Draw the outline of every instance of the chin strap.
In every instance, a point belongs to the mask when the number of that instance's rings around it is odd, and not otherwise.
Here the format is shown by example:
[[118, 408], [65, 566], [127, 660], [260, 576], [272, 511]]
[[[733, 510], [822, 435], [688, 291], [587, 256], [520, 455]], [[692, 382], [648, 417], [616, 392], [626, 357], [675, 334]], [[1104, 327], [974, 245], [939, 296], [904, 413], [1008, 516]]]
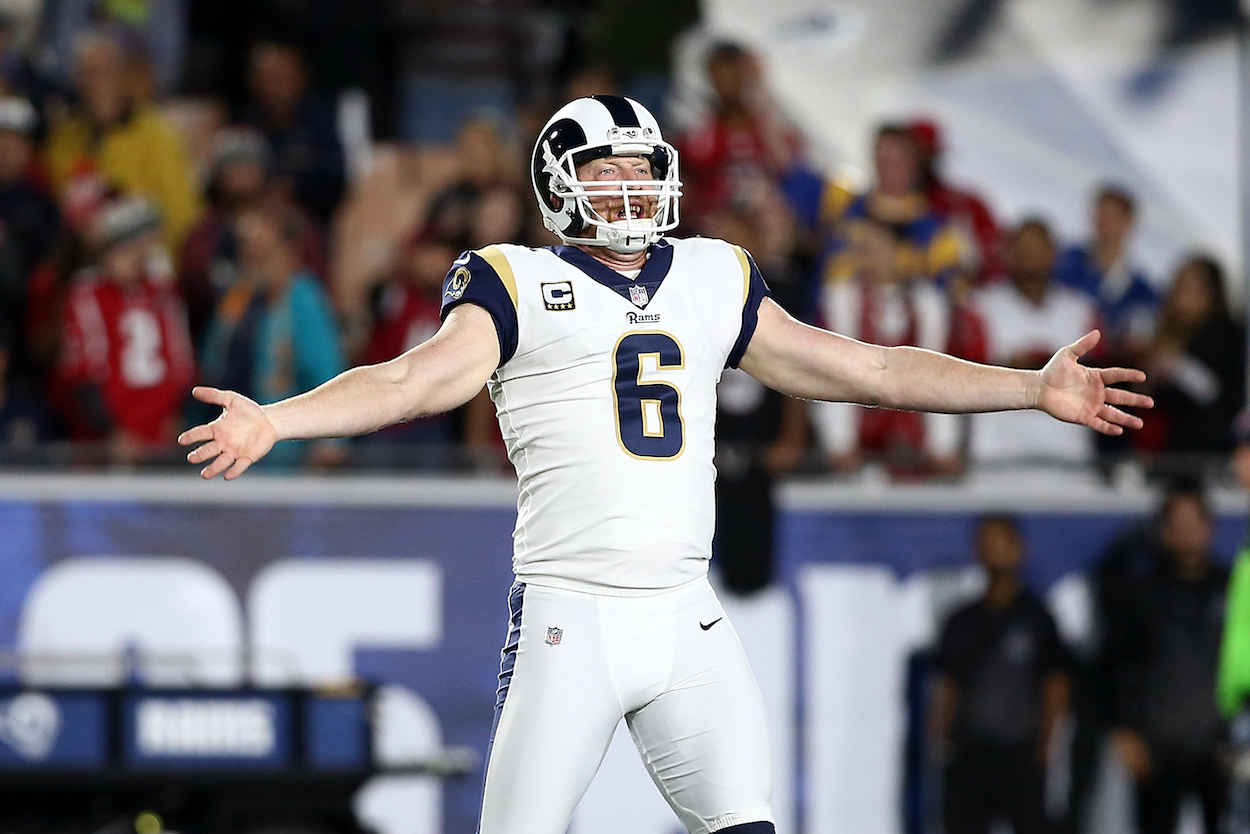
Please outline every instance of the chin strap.
[[645, 250], [655, 237], [655, 233], [648, 230], [638, 229], [631, 230], [607, 228], [601, 226], [597, 228], [596, 238], [603, 241], [602, 245], [611, 250], [623, 254], [633, 254]]

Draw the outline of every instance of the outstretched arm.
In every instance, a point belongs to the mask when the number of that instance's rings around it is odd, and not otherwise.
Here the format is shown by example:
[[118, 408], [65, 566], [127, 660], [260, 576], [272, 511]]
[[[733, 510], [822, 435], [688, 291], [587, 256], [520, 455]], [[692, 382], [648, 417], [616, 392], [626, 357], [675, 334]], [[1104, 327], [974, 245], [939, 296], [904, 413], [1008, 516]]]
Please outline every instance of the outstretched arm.
[[236, 478], [271, 449], [278, 440], [344, 437], [368, 433], [392, 424], [453, 409], [468, 401], [481, 389], [499, 362], [499, 348], [491, 315], [477, 305], [465, 304], [453, 309], [438, 332], [430, 340], [388, 362], [351, 369], [308, 392], [264, 407], [237, 393], [204, 387], [193, 389], [196, 399], [223, 407], [223, 413], [212, 422], [189, 429], [178, 438], [182, 445], [202, 444], [188, 454], [190, 463], [207, 463], [201, 473], [206, 480], [224, 472], [226, 480]]
[[1099, 334], [1095, 331], [1056, 353], [1041, 371], [1026, 371], [974, 363], [919, 348], [903, 347], [886, 348], [864, 343], [797, 322], [767, 297], [760, 305], [757, 328], [739, 366], [765, 384], [785, 394], [807, 399], [850, 402], [908, 410], [956, 413], [1038, 408], [1061, 420], [1085, 425], [1106, 434], [1119, 435], [1126, 428], [1141, 428], [1141, 419], [1121, 410], [1121, 406], [1151, 408], [1151, 398], [1109, 385], [1145, 380], [1142, 371], [1121, 368], [1099, 369], [1079, 365], [1078, 359], [1098, 342]]

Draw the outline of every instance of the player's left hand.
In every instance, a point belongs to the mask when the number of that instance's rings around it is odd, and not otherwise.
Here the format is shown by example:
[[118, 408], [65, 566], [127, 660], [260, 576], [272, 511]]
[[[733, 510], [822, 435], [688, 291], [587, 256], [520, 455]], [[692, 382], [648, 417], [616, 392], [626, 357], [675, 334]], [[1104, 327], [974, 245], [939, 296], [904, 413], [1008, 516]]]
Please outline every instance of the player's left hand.
[[199, 401], [222, 407], [222, 412], [214, 421], [188, 429], [178, 437], [178, 444], [185, 446], [200, 444], [187, 455], [188, 461], [194, 464], [207, 464], [201, 471], [201, 476], [208, 481], [223, 472], [226, 480], [237, 478], [271, 449], [278, 438], [276, 429], [263, 410], [256, 402], [238, 393], [204, 386], [196, 386], [191, 393]]
[[1141, 418], [1123, 411], [1122, 407], [1151, 408], [1154, 401], [1149, 396], [1113, 386], [1117, 384], [1143, 382], [1146, 377], [1141, 370], [1122, 368], [1094, 368], [1082, 365], [1077, 361], [1100, 341], [1100, 334], [1096, 329], [1053, 355], [1040, 372], [1042, 386], [1037, 407], [1058, 419], [1087, 426], [1107, 435], [1121, 435], [1125, 428], [1138, 429], [1144, 424]]

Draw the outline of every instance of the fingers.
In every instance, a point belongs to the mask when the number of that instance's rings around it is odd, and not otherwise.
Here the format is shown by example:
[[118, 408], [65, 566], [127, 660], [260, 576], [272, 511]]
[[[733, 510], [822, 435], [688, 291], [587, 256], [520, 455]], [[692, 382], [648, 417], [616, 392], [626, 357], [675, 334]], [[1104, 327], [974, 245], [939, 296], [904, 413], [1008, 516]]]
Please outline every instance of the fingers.
[[212, 439], [213, 435], [213, 431], [211, 427], [207, 425], [200, 425], [187, 430], [178, 436], [177, 442], [181, 445], [185, 446], [203, 442]]
[[232, 480], [239, 477], [249, 468], [252, 463], [250, 459], [244, 458], [240, 458], [227, 470], [224, 476], [224, 480]]
[[1153, 407], [1154, 401], [1150, 396], [1119, 388], [1105, 388], [1104, 393], [1105, 401], [1117, 406], [1148, 409]]
[[1141, 418], [1123, 411], [1108, 404], [1104, 404], [1099, 410], [1092, 427], [1106, 434], [1118, 435], [1123, 432], [1123, 428], [1140, 429], [1144, 423]]
[[1135, 369], [1114, 367], [1098, 370], [1104, 384], [1110, 385], [1124, 382], [1139, 383], [1145, 381], [1146, 377], [1145, 372]]
[[1124, 429], [1120, 426], [1097, 417], [1094, 417], [1087, 425], [1100, 433], [1111, 436], [1118, 436], [1122, 434]]
[[238, 478], [252, 465], [253, 461], [246, 457], [235, 459], [228, 453], [221, 450], [220, 444], [213, 442], [200, 447], [188, 454], [188, 460], [192, 463], [201, 463], [211, 458], [212, 462], [201, 471], [201, 475], [204, 479], [209, 480], [224, 472], [224, 480], [232, 480]]
[[217, 456], [223, 452], [223, 448], [220, 442], [216, 441], [211, 441], [200, 446], [187, 454], [187, 459], [189, 463], [196, 464], [203, 463]]
[[1076, 342], [1068, 346], [1068, 350], [1072, 351], [1075, 357], [1079, 358], [1096, 346], [1101, 338], [1101, 333], [1097, 330], [1092, 330]]
[[225, 391], [207, 386], [197, 386], [192, 389], [192, 396], [196, 399], [209, 404], [217, 405], [223, 407], [227, 407], [233, 396], [232, 392]]
[[207, 466], [201, 472], [201, 477], [206, 480], [210, 480], [228, 469], [235, 461], [231, 456], [225, 453], [221, 453]]

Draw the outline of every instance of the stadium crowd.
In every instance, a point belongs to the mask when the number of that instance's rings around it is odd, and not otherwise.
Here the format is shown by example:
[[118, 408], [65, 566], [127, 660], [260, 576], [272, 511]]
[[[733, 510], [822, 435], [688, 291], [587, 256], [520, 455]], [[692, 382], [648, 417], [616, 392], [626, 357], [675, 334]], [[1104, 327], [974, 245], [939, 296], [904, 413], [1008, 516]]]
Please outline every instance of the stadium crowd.
[[[318, 43], [307, 27], [288, 40], [268, 39], [264, 26], [245, 27], [246, 81], [235, 96], [220, 77], [217, 97], [173, 95], [215, 76], [191, 70], [197, 42], [181, 3], [97, 4], [65, 1], [44, 8], [37, 37], [21, 14], [0, 17], [0, 369], [0, 446], [4, 460], [147, 463], [177, 460], [173, 437], [198, 414], [185, 393], [193, 381], [239, 390], [263, 402], [311, 388], [350, 365], [384, 360], [426, 339], [438, 325], [441, 278], [458, 252], [494, 242], [554, 244], [530, 203], [526, 150], [545, 113], [564, 96], [617, 92], [631, 93], [667, 116], [685, 184], [682, 233], [720, 236], [752, 250], [778, 300], [798, 317], [874, 343], [924, 346], [975, 360], [1032, 368], [1094, 326], [1105, 332], [1092, 361], [1143, 366], [1158, 407], [1133, 437], [1103, 438], [1037, 414], [921, 415], [843, 405], [782, 403], [733, 372], [722, 381], [725, 453], [763, 477], [790, 470], [852, 472], [874, 462], [898, 477], [955, 476], [967, 468], [1030, 460], [1109, 466], [1130, 454], [1169, 468], [1220, 459], [1232, 446], [1231, 422], [1244, 396], [1244, 327], [1229, 311], [1223, 269], [1213, 257], [1194, 253], [1169, 276], [1145, 276], [1130, 257], [1137, 208], [1130, 184], [1105, 184], [1092, 193], [1087, 239], [1061, 242], [1040, 215], [1003, 226], [982, 198], [943, 179], [941, 128], [925, 118], [882, 124], [873, 139], [871, 181], [861, 189], [817, 173], [805, 153], [805, 139], [772, 104], [756, 57], [741, 45], [715, 42], [704, 51], [708, 95], [699, 100], [669, 84], [664, 53], [630, 65], [596, 34], [621, 10], [618, 3], [600, 3], [577, 47], [520, 49], [527, 58], [509, 70], [519, 18], [532, 46], [543, 8], [509, 14], [488, 3], [469, 21], [459, 4], [420, 4], [396, 51], [401, 162], [385, 181], [351, 159], [350, 130], [302, 50]], [[291, 446], [268, 466], [500, 466], [492, 406], [484, 395], [457, 413], [419, 420], [361, 441]], [[666, 4], [670, 40], [698, 16], [681, 4]], [[454, 80], [430, 56], [462, 55]], [[370, 239], [379, 209], [393, 232]], [[178, 84], [182, 66], [200, 80]]]
[[[1030, 368], [1095, 325], [1106, 334], [1093, 361], [1143, 365], [1159, 406], [1134, 437], [1107, 439], [1033, 415], [927, 416], [833, 404], [805, 406], [768, 397], [740, 374], [726, 373], [722, 402], [725, 449], [763, 477], [797, 468], [850, 472], [876, 461], [897, 477], [953, 476], [972, 466], [1030, 460], [1109, 464], [1129, 454], [1187, 464], [1229, 451], [1231, 422], [1244, 395], [1244, 327], [1229, 313], [1223, 271], [1215, 259], [1195, 253], [1167, 280], [1144, 275], [1130, 258], [1136, 206], [1130, 186], [1107, 184], [1092, 194], [1087, 240], [1060, 242], [1040, 216], [1003, 228], [983, 199], [942, 178], [942, 130], [928, 119], [883, 124], [874, 137], [871, 183], [858, 189], [816, 173], [805, 154], [805, 140], [770, 101], [756, 57], [736, 43], [717, 43], [706, 49], [707, 101], [667, 107], [663, 57], [627, 69], [592, 33], [574, 54], [526, 64], [528, 99], [502, 86], [498, 56], [514, 51], [495, 18], [457, 29], [457, 6], [435, 6], [400, 50], [405, 82], [399, 131], [427, 151], [415, 201], [387, 220], [398, 228], [363, 258], [359, 247], [372, 196], [390, 200], [359, 170], [352, 182], [340, 114], [318, 89], [297, 42], [256, 38], [248, 47], [244, 96], [176, 97], [187, 21], [155, 4], [134, 20], [107, 4], [59, 3], [43, 11], [43, 40], [16, 37], [28, 22], [12, 14], [0, 20], [0, 286], [5, 294], [0, 327], [0, 438], [9, 461], [66, 460], [79, 463], [171, 461], [177, 431], [198, 415], [185, 394], [192, 380], [242, 391], [263, 402], [308, 389], [352, 364], [382, 361], [424, 340], [437, 328], [441, 279], [458, 252], [493, 242], [553, 244], [531, 207], [525, 150], [545, 111], [563, 96], [627, 91], [668, 114], [685, 181], [682, 233], [720, 236], [753, 251], [779, 301], [800, 318], [879, 344], [920, 345], [977, 360]], [[322, 443], [288, 449], [268, 465], [499, 466], [499, 442], [485, 395], [458, 413], [429, 418], [353, 443]], [[457, 50], [471, 36], [495, 59], [464, 67], [457, 83], [424, 72], [430, 54]], [[672, 12], [673, 34], [692, 21]]]

